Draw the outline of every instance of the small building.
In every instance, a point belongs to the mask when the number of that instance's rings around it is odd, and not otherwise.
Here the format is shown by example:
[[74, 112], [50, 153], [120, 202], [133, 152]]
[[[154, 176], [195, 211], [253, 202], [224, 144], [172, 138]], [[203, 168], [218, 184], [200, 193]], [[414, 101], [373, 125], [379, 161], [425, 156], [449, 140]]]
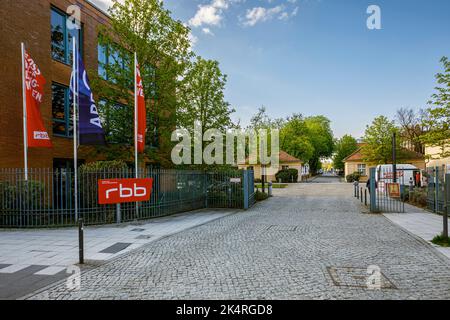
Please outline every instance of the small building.
[[[298, 169], [298, 182], [302, 181], [309, 176], [309, 165], [303, 163], [303, 161], [291, 155], [284, 151], [279, 151], [279, 167], [266, 167], [266, 180], [276, 182], [276, 175], [280, 170], [291, 169]], [[249, 165], [247, 159], [246, 164], [242, 164], [238, 165], [239, 169], [249, 169], [254, 171], [255, 180], [262, 180], [262, 168], [260, 164], [254, 165]]]
[[[345, 169], [345, 176], [358, 172], [361, 176], [360, 182], [365, 182], [368, 180], [370, 172], [370, 168], [373, 168], [377, 166], [377, 164], [372, 164], [367, 162], [363, 160], [362, 149], [361, 145], [356, 151], [344, 159]], [[424, 155], [416, 152], [404, 149], [403, 151], [407, 159], [399, 161], [403, 164], [410, 164], [418, 168], [418, 169], [425, 170], [426, 167]]]
[[[446, 173], [450, 173], [450, 157], [445, 157], [444, 159], [441, 155], [443, 150], [439, 147], [431, 147], [427, 146], [425, 149], [425, 156], [427, 160], [426, 167], [429, 168], [441, 167]], [[450, 144], [446, 150], [446, 151], [450, 150]]]

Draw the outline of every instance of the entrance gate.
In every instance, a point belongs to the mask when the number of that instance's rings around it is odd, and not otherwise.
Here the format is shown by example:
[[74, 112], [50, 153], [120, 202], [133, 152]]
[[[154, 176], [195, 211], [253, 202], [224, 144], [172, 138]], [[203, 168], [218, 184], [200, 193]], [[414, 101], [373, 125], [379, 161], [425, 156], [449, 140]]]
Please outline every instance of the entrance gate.
[[408, 189], [408, 183], [405, 179], [405, 169], [398, 169], [396, 172], [396, 178], [392, 166], [387, 167], [383, 166], [378, 169], [373, 167], [370, 171], [370, 212], [397, 213], [405, 213], [404, 196]]

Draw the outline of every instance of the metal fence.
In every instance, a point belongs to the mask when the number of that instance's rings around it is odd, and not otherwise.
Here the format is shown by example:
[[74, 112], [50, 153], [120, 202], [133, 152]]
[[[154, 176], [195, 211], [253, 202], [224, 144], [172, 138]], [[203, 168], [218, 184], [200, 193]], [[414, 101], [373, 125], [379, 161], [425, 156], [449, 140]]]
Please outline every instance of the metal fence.
[[382, 167], [370, 169], [370, 175], [369, 186], [363, 188], [359, 185], [355, 186], [354, 195], [363, 203], [370, 208], [370, 212], [397, 213], [401, 213], [405, 212], [405, 194], [408, 190], [408, 186], [406, 184], [405, 175], [408, 170], [404, 169], [398, 169], [395, 174], [392, 166], [382, 166]]
[[[446, 173], [445, 168], [437, 167], [428, 168], [426, 172], [427, 192], [427, 206], [429, 210], [438, 213], [444, 213], [444, 204], [446, 199], [449, 206], [450, 204], [450, 175]], [[445, 196], [445, 192], [447, 192], [447, 197]]]
[[[98, 205], [98, 179], [132, 178], [136, 175], [133, 169], [116, 170], [110, 169], [91, 171], [79, 171], [78, 187], [79, 193], [78, 202], [79, 214], [87, 225], [107, 224], [146, 219], [205, 208], [233, 208], [246, 209], [254, 204], [254, 187], [253, 182], [254, 176], [252, 171], [233, 170], [220, 172], [154, 169], [143, 170], [138, 174], [142, 178], [154, 178], [151, 201], [116, 205]], [[72, 170], [62, 169], [29, 169], [29, 178], [25, 182], [23, 169], [0, 169], [0, 227], [19, 228], [70, 226], [76, 225], [74, 209], [74, 175]]]

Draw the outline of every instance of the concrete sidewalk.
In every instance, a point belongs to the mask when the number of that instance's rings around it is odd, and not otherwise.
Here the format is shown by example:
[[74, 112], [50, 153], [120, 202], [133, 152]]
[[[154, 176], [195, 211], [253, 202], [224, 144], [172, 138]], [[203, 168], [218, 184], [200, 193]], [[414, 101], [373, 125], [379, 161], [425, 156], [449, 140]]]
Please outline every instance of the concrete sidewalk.
[[450, 259], [450, 248], [441, 247], [433, 244], [431, 241], [436, 235], [442, 234], [443, 228], [443, 217], [441, 216], [407, 204], [405, 204], [405, 209], [406, 213], [390, 214], [384, 214], [384, 216], [394, 223], [411, 233], [419, 237], [428, 242], [440, 252]]
[[[113, 226], [85, 227], [85, 260], [90, 261], [100, 262], [109, 260], [119, 255], [166, 236], [200, 225], [236, 212], [232, 210], [200, 210], [151, 220], [134, 224], [128, 224]], [[40, 274], [54, 274], [70, 265], [78, 264], [78, 228], [68, 228], [67, 229], [25, 230], [0, 230], [0, 265], [10, 265], [5, 268], [0, 268], [0, 273], [14, 272], [33, 265], [48, 266], [48, 268], [40, 271]]]

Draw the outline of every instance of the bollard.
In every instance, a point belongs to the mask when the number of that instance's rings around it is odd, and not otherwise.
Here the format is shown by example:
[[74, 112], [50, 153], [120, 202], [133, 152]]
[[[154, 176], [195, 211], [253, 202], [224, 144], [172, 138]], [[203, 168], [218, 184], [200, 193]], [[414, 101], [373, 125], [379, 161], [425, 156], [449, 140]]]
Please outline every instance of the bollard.
[[84, 264], [84, 225], [83, 220], [81, 217], [79, 220], [79, 242], [79, 263], [80, 265]]
[[360, 188], [361, 200], [360, 198], [362, 204], [363, 202], [363, 188], [362, 187]]
[[365, 201], [365, 205], [366, 207], [368, 203], [367, 202], [367, 187], [365, 190], [365, 194], [364, 199], [365, 197], [364, 203]]
[[271, 197], [273, 196], [273, 184], [274, 183], [270, 182], [268, 184], [268, 196]]
[[117, 224], [120, 224], [121, 222], [121, 206], [120, 204], [116, 204], [116, 220]]

